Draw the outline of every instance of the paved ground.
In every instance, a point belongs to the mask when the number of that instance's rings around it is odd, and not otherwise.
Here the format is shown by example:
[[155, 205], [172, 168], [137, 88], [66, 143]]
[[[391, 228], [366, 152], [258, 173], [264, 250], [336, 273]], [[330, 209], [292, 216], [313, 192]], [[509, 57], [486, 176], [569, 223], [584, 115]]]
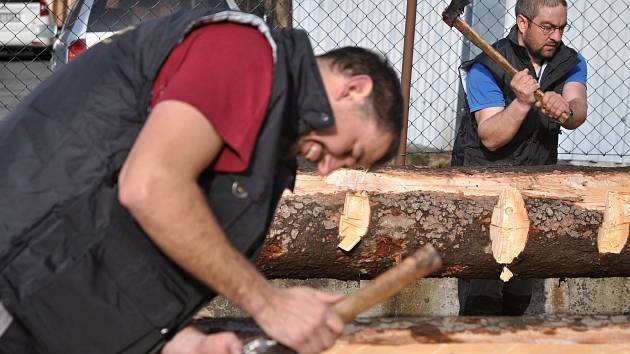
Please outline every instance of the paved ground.
[[0, 59], [0, 120], [13, 108], [18, 104], [21, 99], [27, 95], [43, 80], [50, 75], [49, 60], [38, 60], [31, 57], [16, 58], [12, 57], [4, 57]]

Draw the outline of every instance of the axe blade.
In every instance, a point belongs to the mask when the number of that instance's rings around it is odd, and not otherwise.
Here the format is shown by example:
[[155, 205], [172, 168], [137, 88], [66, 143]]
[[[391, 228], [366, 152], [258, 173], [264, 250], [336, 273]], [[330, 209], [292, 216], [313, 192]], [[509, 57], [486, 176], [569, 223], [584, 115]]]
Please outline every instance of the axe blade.
[[454, 22], [458, 17], [462, 15], [466, 6], [470, 4], [470, 0], [453, 0], [447, 7], [444, 11], [442, 15], [444, 22], [448, 24], [451, 27], [453, 27]]
[[275, 340], [271, 339], [265, 335], [261, 335], [250, 341], [245, 344], [242, 351], [242, 354], [296, 354], [296, 352], [289, 348], [279, 343]]

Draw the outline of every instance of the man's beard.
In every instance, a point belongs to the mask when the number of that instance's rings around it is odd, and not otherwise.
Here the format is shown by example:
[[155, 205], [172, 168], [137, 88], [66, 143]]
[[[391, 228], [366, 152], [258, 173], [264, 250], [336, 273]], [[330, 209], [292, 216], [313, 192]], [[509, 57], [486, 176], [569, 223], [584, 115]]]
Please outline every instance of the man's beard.
[[545, 46], [542, 47], [536, 50], [531, 50], [531, 48], [529, 48], [529, 50], [532, 56], [533, 57], [539, 60], [547, 60], [552, 58], [555, 54], [558, 48], [558, 44], [552, 43], [556, 46], [553, 51], [548, 51], [544, 52], [543, 49], [544, 51]]

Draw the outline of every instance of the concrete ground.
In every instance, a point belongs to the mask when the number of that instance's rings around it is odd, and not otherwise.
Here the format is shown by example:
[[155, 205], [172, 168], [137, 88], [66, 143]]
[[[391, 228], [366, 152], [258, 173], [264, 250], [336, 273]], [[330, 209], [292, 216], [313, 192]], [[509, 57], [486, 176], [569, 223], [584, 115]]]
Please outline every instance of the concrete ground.
[[[630, 314], [630, 278], [604, 278], [600, 279], [578, 278], [576, 279], [549, 279], [537, 281], [534, 290], [534, 295], [526, 315], [556, 314], [571, 315], [603, 315]], [[419, 316], [456, 316], [459, 309], [457, 297], [457, 279], [446, 278], [444, 279], [423, 279], [382, 304], [376, 306], [360, 315], [364, 317]], [[337, 293], [348, 294], [365, 285], [369, 281], [343, 281], [327, 279], [314, 279], [310, 280], [273, 280], [276, 285], [285, 287], [287, 286], [304, 285]], [[202, 310], [199, 316], [222, 317], [232, 317], [247, 316], [243, 312], [233, 306], [222, 297], [217, 297]]]

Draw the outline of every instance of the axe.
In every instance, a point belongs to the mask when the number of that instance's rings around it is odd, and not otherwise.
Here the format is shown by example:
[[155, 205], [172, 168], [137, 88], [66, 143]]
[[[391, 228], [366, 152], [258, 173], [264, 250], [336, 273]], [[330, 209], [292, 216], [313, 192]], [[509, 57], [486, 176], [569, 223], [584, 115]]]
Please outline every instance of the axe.
[[[418, 279], [427, 276], [442, 266], [442, 260], [432, 245], [428, 244], [405, 259], [399, 264], [372, 280], [364, 287], [333, 305], [333, 309], [337, 312], [345, 323], [351, 322], [358, 314], [387, 299]], [[245, 344], [242, 354], [277, 354], [294, 353], [292, 350], [265, 336], [261, 336]]]
[[[514, 76], [518, 71], [495, 49], [486, 41], [471, 27], [459, 16], [463, 14], [463, 12], [466, 5], [470, 4], [470, 0], [453, 0], [444, 11], [442, 15], [444, 22], [451, 27], [455, 27], [459, 31], [468, 39], [505, 70], [509, 76]], [[541, 103], [544, 95], [544, 93], [539, 89], [533, 93], [537, 102]], [[569, 115], [566, 111], [559, 117], [558, 121], [563, 124], [568, 120]]]

